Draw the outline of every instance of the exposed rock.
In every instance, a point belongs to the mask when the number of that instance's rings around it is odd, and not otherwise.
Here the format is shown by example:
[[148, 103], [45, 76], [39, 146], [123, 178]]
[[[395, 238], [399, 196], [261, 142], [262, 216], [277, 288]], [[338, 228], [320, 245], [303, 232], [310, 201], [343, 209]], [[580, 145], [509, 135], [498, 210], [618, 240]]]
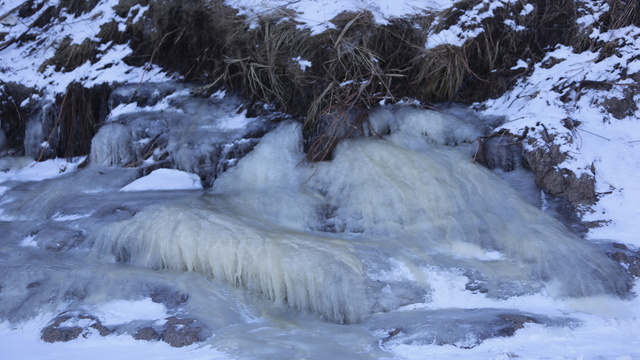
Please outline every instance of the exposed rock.
[[53, 323], [42, 330], [41, 339], [46, 342], [52, 343], [57, 342], [66, 342], [78, 338], [84, 329], [80, 327], [76, 326], [62, 326], [60, 325], [73, 317], [70, 316], [60, 316], [55, 319]]
[[164, 305], [168, 308], [174, 308], [188, 301], [189, 296], [186, 294], [177, 291], [173, 291], [168, 288], [156, 288], [150, 295], [151, 300], [156, 303], [160, 303]]
[[626, 246], [622, 244], [613, 243], [613, 248], [608, 250], [607, 253], [610, 257], [617, 261], [632, 275], [636, 277], [640, 277], [640, 252], [636, 251], [633, 251]]
[[520, 314], [505, 314], [497, 316], [503, 321], [497, 321], [496, 327], [498, 336], [503, 337], [513, 336], [517, 330], [524, 328], [524, 324], [529, 323], [539, 324], [540, 322], [536, 319], [534, 317]]
[[535, 175], [537, 186], [554, 196], [567, 198], [572, 205], [592, 205], [595, 201], [595, 186], [594, 177], [584, 173], [579, 176], [567, 169], [558, 167], [566, 158], [568, 155], [560, 151], [560, 146], [550, 141], [544, 146], [536, 146], [535, 150], [526, 153], [525, 156], [530, 167]]
[[151, 341], [159, 339], [159, 335], [156, 330], [151, 327], [145, 327], [140, 329], [133, 335], [134, 339], [139, 340]]
[[173, 347], [180, 347], [187, 346], [203, 340], [200, 338], [201, 326], [193, 326], [196, 320], [192, 319], [183, 319], [175, 317], [169, 317], [166, 324], [168, 327], [161, 333], [161, 339]]
[[[530, 129], [526, 128], [522, 135], [515, 135], [503, 129], [492, 134], [478, 139], [478, 148], [474, 157], [475, 161], [491, 169], [498, 168], [504, 171], [510, 171], [520, 168], [530, 169], [534, 173], [537, 186], [549, 194], [561, 198], [566, 198], [572, 206], [593, 204], [595, 200], [595, 186], [594, 177], [584, 173], [579, 176], [567, 169], [558, 166], [566, 159], [567, 154], [560, 151], [560, 145], [554, 143], [554, 135], [549, 134], [543, 127], [542, 134], [542, 139], [527, 137]], [[531, 151], [525, 151], [523, 145], [524, 140], [535, 148]]]
[[529, 168], [528, 164], [526, 160], [522, 143], [523, 137], [527, 135], [517, 136], [505, 131], [500, 131], [487, 136], [480, 137], [478, 140], [478, 145], [474, 160], [490, 169], [498, 168], [506, 172], [512, 171], [518, 168]]
[[630, 116], [633, 116], [638, 109], [634, 96], [637, 94], [636, 88], [629, 87], [622, 90], [624, 97], [620, 98], [611, 97], [604, 100], [602, 104], [610, 114], [617, 119], [623, 119]]
[[61, 314], [52, 320], [52, 323], [43, 329], [41, 335], [41, 339], [46, 342], [52, 343], [57, 342], [65, 342], [76, 339], [80, 336], [87, 338], [97, 331], [100, 336], [106, 336], [114, 332], [103, 325], [99, 319], [94, 316], [83, 314], [63, 315]]

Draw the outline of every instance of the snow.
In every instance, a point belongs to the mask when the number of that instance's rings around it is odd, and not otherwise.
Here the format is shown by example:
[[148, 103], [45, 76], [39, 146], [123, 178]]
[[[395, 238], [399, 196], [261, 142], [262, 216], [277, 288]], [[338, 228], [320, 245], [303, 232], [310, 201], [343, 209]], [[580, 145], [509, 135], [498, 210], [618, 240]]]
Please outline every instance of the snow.
[[[82, 157], [70, 160], [64, 159], [53, 159], [41, 162], [37, 162], [31, 159], [25, 158], [17, 158], [8, 157], [4, 158], [0, 158], [0, 184], [7, 181], [40, 181], [57, 177], [70, 173], [76, 170], [78, 165], [82, 163], [86, 157]], [[4, 167], [8, 164], [8, 168]]]
[[[45, 32], [27, 28], [50, 6], [57, 2], [50, 2], [34, 15], [17, 23], [13, 26], [0, 26], [0, 32], [6, 31], [5, 40], [16, 38], [28, 31], [36, 35], [42, 41], [34, 41], [23, 46], [16, 42], [2, 51], [0, 58], [0, 83], [16, 82], [26, 86], [43, 90], [47, 96], [63, 92], [72, 81], [79, 81], [88, 87], [105, 82], [110, 83], [120, 82], [122, 83], [146, 81], [166, 81], [170, 77], [155, 65], [150, 65], [143, 69], [125, 64], [123, 59], [132, 52], [128, 45], [111, 45], [95, 64], [86, 63], [69, 72], [55, 72], [53, 65], [40, 69], [44, 62], [53, 56], [59, 44], [66, 38], [70, 38], [73, 44], [80, 44], [86, 39], [97, 41], [96, 35], [102, 25], [114, 20], [123, 23], [126, 19], [117, 17], [111, 0], [101, 0], [91, 12], [77, 16], [66, 14], [67, 21], [52, 23], [52, 27]], [[0, 9], [11, 9], [22, 4], [23, 0], [0, 0]]]
[[312, 66], [312, 63], [309, 61], [301, 58], [301, 56], [297, 56], [297, 57], [292, 58], [292, 60], [298, 63], [300, 68], [303, 72], [308, 68]]
[[[637, 180], [637, 170], [640, 165], [640, 122], [640, 109], [618, 120], [605, 109], [606, 98], [624, 98], [624, 88], [633, 80], [628, 76], [639, 71], [636, 67], [637, 55], [640, 51], [640, 28], [628, 27], [606, 32], [593, 31], [591, 37], [604, 41], [613, 41], [621, 45], [615, 55], [599, 60], [599, 54], [588, 50], [581, 53], [575, 53], [573, 48], [561, 45], [550, 51], [542, 62], [535, 65], [531, 75], [518, 81], [514, 88], [499, 98], [482, 104], [485, 114], [506, 116], [508, 120], [502, 127], [515, 134], [521, 134], [527, 126], [539, 137], [541, 124], [551, 133], [558, 134], [554, 142], [570, 155], [559, 167], [569, 169], [579, 176], [583, 173], [595, 176], [598, 201], [595, 206], [585, 209], [584, 221], [600, 222], [603, 226], [590, 229], [587, 238], [592, 239], [607, 239], [640, 248], [640, 224], [637, 220], [640, 216], [640, 187]], [[609, 90], [586, 89], [581, 85], [585, 80], [611, 85]], [[565, 118], [579, 121], [580, 125], [573, 129], [568, 129], [562, 125]], [[628, 64], [627, 78], [623, 77], [623, 70]], [[542, 64], [559, 62], [552, 66]]]
[[[431, 49], [441, 45], [451, 45], [461, 47], [465, 42], [478, 36], [484, 31], [480, 25], [483, 20], [492, 17], [496, 9], [509, 5], [514, 0], [499, 1], [487, 0], [483, 0], [462, 15], [457, 23], [437, 32], [434, 31], [442, 19], [438, 17], [431, 27], [433, 31], [429, 34], [424, 48]], [[524, 28], [514, 23], [505, 23], [517, 31], [524, 30]]]
[[463, 276], [454, 272], [435, 272], [425, 269], [429, 272], [431, 285], [442, 291], [434, 291], [438, 296], [423, 304], [414, 304], [406, 307], [405, 312], [421, 308], [431, 310], [457, 308], [467, 309], [488, 308], [518, 309], [549, 315], [575, 319], [579, 325], [557, 328], [526, 322], [523, 329], [517, 331], [513, 337], [488, 339], [478, 346], [470, 349], [466, 349], [450, 345], [399, 345], [393, 348], [393, 353], [400, 359], [424, 359], [426, 354], [435, 359], [510, 359], [514, 358], [531, 359], [637, 359], [640, 355], [640, 328], [638, 328], [638, 318], [640, 314], [640, 302], [636, 299], [629, 301], [616, 300], [608, 297], [590, 297], [574, 299], [564, 301], [551, 299], [543, 294], [515, 297], [503, 300], [491, 300], [479, 294], [473, 294], [463, 290], [467, 279]]
[[388, 23], [389, 19], [418, 14], [428, 9], [434, 11], [444, 10], [457, 1], [453, 0], [405, 0], [401, 1], [393, 0], [303, 0], [296, 1], [283, 0], [225, 0], [226, 5], [239, 9], [239, 14], [247, 16], [248, 20], [255, 24], [258, 15], [271, 12], [280, 12], [280, 8], [284, 7], [295, 12], [295, 20], [301, 23], [303, 27], [309, 28], [314, 36], [335, 26], [329, 21], [344, 11], [355, 11], [370, 10], [376, 22], [382, 24]]
[[201, 179], [195, 174], [173, 169], [156, 169], [148, 175], [136, 180], [122, 188], [120, 191], [137, 191], [160, 190], [202, 190]]
[[[206, 360], [231, 359], [228, 355], [211, 348], [192, 345], [181, 348], [173, 348], [168, 344], [160, 341], [156, 342], [138, 341], [127, 335], [115, 335], [103, 337], [93, 335], [88, 338], [80, 338], [75, 341], [51, 344], [40, 340], [40, 329], [46, 326], [52, 314], [47, 314], [23, 323], [17, 326], [5, 322], [0, 324], [0, 348], [6, 359], [34, 360], [55, 359], [73, 360], [78, 359], [107, 360], [117, 359], [126, 360], [154, 359], [175, 360]], [[138, 310], [135, 306], [132, 310]]]
[[153, 302], [150, 298], [137, 301], [117, 300], [111, 301], [101, 305], [93, 309], [88, 309], [90, 313], [99, 318], [104, 326], [123, 324], [134, 320], [155, 320], [164, 319], [170, 316], [167, 311], [164, 305]]

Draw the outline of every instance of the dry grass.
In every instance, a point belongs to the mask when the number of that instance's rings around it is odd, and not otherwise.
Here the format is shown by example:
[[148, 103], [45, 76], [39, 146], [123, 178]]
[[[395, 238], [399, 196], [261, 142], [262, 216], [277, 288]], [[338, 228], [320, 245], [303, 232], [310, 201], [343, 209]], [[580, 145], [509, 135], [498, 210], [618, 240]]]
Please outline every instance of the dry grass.
[[607, 0], [610, 10], [605, 14], [601, 20], [608, 29], [615, 29], [622, 28], [631, 25], [640, 26], [640, 3], [636, 0]]
[[61, 0], [59, 6], [66, 9], [67, 13], [72, 14], [78, 16], [85, 13], [89, 13], [97, 5], [100, 0]]
[[[339, 29], [327, 32], [325, 36], [318, 39], [323, 43], [316, 48], [325, 50], [316, 54], [316, 58], [321, 60], [322, 67], [315, 68], [315, 76], [322, 80], [322, 87], [316, 88], [315, 94], [306, 114], [304, 130], [306, 141], [306, 151], [309, 158], [314, 161], [329, 159], [338, 141], [361, 133], [363, 124], [366, 120], [367, 111], [382, 100], [392, 102], [396, 101], [396, 89], [406, 83], [408, 67], [403, 62], [416, 50], [416, 46], [410, 42], [408, 33], [394, 32], [390, 29], [397, 29], [403, 25], [392, 24], [387, 28], [377, 26], [374, 22], [372, 14], [366, 13], [344, 13], [333, 21]], [[421, 37], [413, 36], [412, 41]], [[414, 29], [412, 26], [403, 29]]]
[[[148, 62], [153, 62], [183, 75], [186, 81], [206, 82], [215, 79], [216, 73], [225, 57], [225, 49], [232, 33], [240, 34], [239, 28], [247, 30], [243, 20], [237, 17], [235, 9], [225, 6], [221, 0], [200, 0], [184, 1], [157, 0], [149, 2], [149, 9], [141, 22], [128, 25], [125, 35], [131, 39], [131, 44], [135, 54], [126, 60], [133, 65], [143, 65]], [[126, 1], [125, 5], [120, 4], [125, 8], [131, 5], [131, 1]]]
[[[99, 125], [108, 113], [108, 100], [110, 92], [109, 84], [96, 85], [91, 88], [85, 88], [81, 83], [73, 82], [67, 88], [65, 94], [58, 96], [56, 103], [56, 119], [51, 119], [52, 123], [49, 127], [51, 128], [47, 140], [50, 148], [55, 149], [55, 156], [67, 158], [89, 154], [91, 146], [91, 141], [96, 132]], [[46, 160], [47, 154], [44, 147], [37, 161]]]
[[59, 44], [53, 57], [47, 60], [40, 66], [39, 71], [41, 72], [51, 65], [55, 66], [55, 71], [69, 72], [89, 61], [93, 63], [97, 61], [98, 49], [99, 43], [86, 39], [80, 44], [72, 44], [72, 39], [68, 36]]
[[[344, 12], [331, 21], [336, 27], [313, 37], [308, 30], [301, 29], [287, 10], [273, 11], [259, 19], [256, 27], [250, 29], [244, 18], [221, 0], [122, 0], [115, 8], [118, 16], [128, 16], [126, 32], [119, 32], [116, 23], [104, 24], [99, 35], [103, 41], [128, 42], [135, 52], [125, 60], [130, 64], [139, 66], [154, 63], [183, 76], [184, 80], [204, 85], [197, 92], [204, 96], [221, 87], [239, 92], [255, 102], [269, 103], [277, 109], [304, 118], [305, 149], [313, 161], [328, 159], [339, 139], [359, 135], [366, 120], [367, 110], [382, 101], [391, 103], [403, 98], [412, 98], [424, 102], [446, 101], [473, 102], [501, 95], [528, 69], [512, 69], [519, 59], [540, 60], [550, 48], [558, 44], [588, 46], [588, 39], [579, 36], [576, 21], [578, 2], [559, 0], [523, 0], [506, 4], [480, 23], [483, 32], [460, 47], [445, 45], [429, 49], [424, 47], [429, 31], [440, 31], [458, 23], [464, 13], [481, 4], [481, 0], [463, 0], [441, 14], [424, 14], [405, 19], [395, 19], [384, 25], [376, 24], [370, 12]], [[95, 57], [95, 43], [72, 45], [68, 39], [60, 45], [55, 57], [46, 63], [66, 72]], [[638, 6], [636, 1], [608, 0], [611, 5], [611, 27], [638, 22]], [[58, 6], [76, 14], [88, 11], [96, 4], [96, 0], [85, 2], [66, 0]], [[135, 24], [132, 20], [137, 14], [129, 11], [136, 4], [149, 5], [146, 14]], [[298, 57], [314, 64], [304, 71], [296, 61]], [[525, 4], [534, 4], [534, 11], [523, 14]], [[508, 22], [523, 26], [524, 30], [515, 31]], [[74, 104], [77, 112], [87, 112], [80, 104]], [[64, 125], [80, 129], [78, 123]], [[83, 148], [68, 144], [67, 148]], [[86, 128], [79, 133], [91, 133]]]
[[224, 83], [241, 92], [254, 101], [259, 101], [272, 104], [278, 108], [288, 112], [295, 113], [299, 111], [299, 106], [305, 104], [304, 93], [304, 87], [313, 86], [313, 80], [305, 75], [294, 58], [293, 54], [303, 58], [312, 52], [308, 31], [302, 31], [296, 28], [296, 23], [289, 21], [280, 21], [276, 18], [263, 18], [257, 28], [252, 31], [248, 31], [243, 27], [236, 28], [237, 32], [230, 34], [227, 49], [232, 50], [225, 55], [220, 80]]
[[417, 86], [424, 97], [432, 101], [445, 101], [452, 100], [458, 93], [462, 86], [464, 81], [468, 78], [471, 72], [465, 53], [462, 48], [455, 46], [447, 45], [443, 45], [432, 49], [423, 50], [421, 54], [413, 59], [414, 83]]
[[9, 150], [14, 154], [20, 155], [24, 154], [24, 144], [25, 128], [28, 116], [33, 109], [33, 104], [21, 105], [33, 95], [37, 93], [35, 90], [16, 83], [0, 83], [0, 125], [6, 137], [6, 141], [0, 149], [0, 156], [5, 155]]

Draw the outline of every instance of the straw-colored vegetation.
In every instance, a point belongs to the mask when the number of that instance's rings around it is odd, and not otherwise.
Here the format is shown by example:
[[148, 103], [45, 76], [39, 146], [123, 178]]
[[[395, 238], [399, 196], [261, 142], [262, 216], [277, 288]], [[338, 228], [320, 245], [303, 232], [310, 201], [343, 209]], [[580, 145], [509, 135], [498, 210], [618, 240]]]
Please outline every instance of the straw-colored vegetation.
[[[482, 101], [499, 95], [510, 88], [516, 79], [531, 69], [531, 65], [540, 61], [549, 49], [558, 44], [574, 46], [578, 51], [589, 49], [605, 54], [615, 49], [615, 44], [596, 44], [586, 37], [589, 29], [581, 29], [575, 20], [582, 9], [580, 1], [546, 0], [532, 2], [524, 0], [501, 6], [478, 24], [465, 24], [460, 20], [471, 10], [485, 12], [490, 10], [479, 0], [462, 0], [443, 13], [426, 13], [403, 19], [393, 19], [386, 25], [376, 24], [370, 12], [344, 13], [331, 20], [336, 27], [313, 36], [293, 20], [294, 16], [285, 9], [277, 9], [264, 15], [254, 27], [221, 0], [121, 0], [115, 8], [118, 15], [127, 18], [125, 32], [120, 31], [116, 22], [105, 24], [98, 34], [103, 43], [128, 43], [134, 51], [126, 60], [129, 64], [141, 66], [154, 63], [181, 75], [184, 80], [202, 85], [193, 93], [207, 95], [221, 87], [238, 92], [255, 102], [267, 103], [275, 108], [303, 119], [307, 153], [311, 160], [328, 159], [339, 139], [360, 134], [367, 119], [367, 109], [381, 102], [392, 103], [409, 98], [426, 104], [445, 101], [468, 102]], [[99, 44], [89, 41], [74, 45], [67, 39], [58, 45], [55, 56], [42, 64], [42, 69], [52, 64], [57, 70], [68, 71], [88, 61], [95, 61]], [[640, 6], [633, 0], [608, 0], [610, 9], [599, 21], [610, 29], [640, 23]], [[481, 27], [480, 33], [460, 46], [447, 45], [425, 48], [428, 35], [455, 26]], [[31, 27], [45, 26], [45, 21], [63, 12], [77, 16], [94, 8], [98, 1], [65, 0], [44, 12]], [[27, 15], [45, 6], [43, 1], [24, 5], [19, 11]], [[514, 67], [520, 59], [526, 60], [529, 65]], [[524, 11], [527, 5], [533, 5], [533, 11]], [[301, 66], [306, 60], [310, 67]]]
[[97, 42], [86, 39], [80, 44], [73, 44], [71, 38], [67, 37], [58, 45], [54, 56], [47, 60], [40, 66], [39, 71], [44, 71], [49, 66], [54, 66], [56, 72], [68, 72], [73, 70], [82, 65], [88, 61], [94, 63], [97, 59], [98, 51], [97, 49], [99, 45]]

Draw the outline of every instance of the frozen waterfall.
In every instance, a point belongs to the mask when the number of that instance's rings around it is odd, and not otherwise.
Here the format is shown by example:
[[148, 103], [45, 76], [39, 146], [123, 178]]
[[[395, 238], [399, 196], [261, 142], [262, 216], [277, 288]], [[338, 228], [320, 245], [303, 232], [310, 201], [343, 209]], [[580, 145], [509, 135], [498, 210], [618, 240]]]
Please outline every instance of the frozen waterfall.
[[[423, 301], [433, 295], [430, 272], [457, 271], [468, 278], [467, 289], [495, 298], [504, 298], [543, 291], [553, 296], [574, 297], [603, 294], [628, 295], [629, 281], [621, 267], [589, 243], [570, 233], [561, 223], [525, 201], [491, 172], [470, 161], [471, 143], [479, 133], [475, 127], [452, 116], [433, 111], [414, 109], [389, 110], [379, 109], [371, 113], [372, 133], [392, 132], [384, 137], [366, 137], [342, 141], [332, 161], [313, 164], [307, 163], [301, 150], [301, 130], [298, 124], [285, 122], [265, 136], [251, 152], [217, 179], [212, 189], [198, 196], [168, 201], [144, 208], [133, 217], [106, 225], [89, 237], [94, 260], [128, 263], [143, 267], [197, 272], [249, 290], [279, 304], [320, 314], [323, 318], [340, 323], [361, 322], [375, 312], [393, 310], [407, 304]], [[112, 155], [99, 155], [109, 165], [125, 157], [118, 152], [126, 146], [117, 144]], [[385, 277], [395, 266], [410, 270], [404, 278]]]

